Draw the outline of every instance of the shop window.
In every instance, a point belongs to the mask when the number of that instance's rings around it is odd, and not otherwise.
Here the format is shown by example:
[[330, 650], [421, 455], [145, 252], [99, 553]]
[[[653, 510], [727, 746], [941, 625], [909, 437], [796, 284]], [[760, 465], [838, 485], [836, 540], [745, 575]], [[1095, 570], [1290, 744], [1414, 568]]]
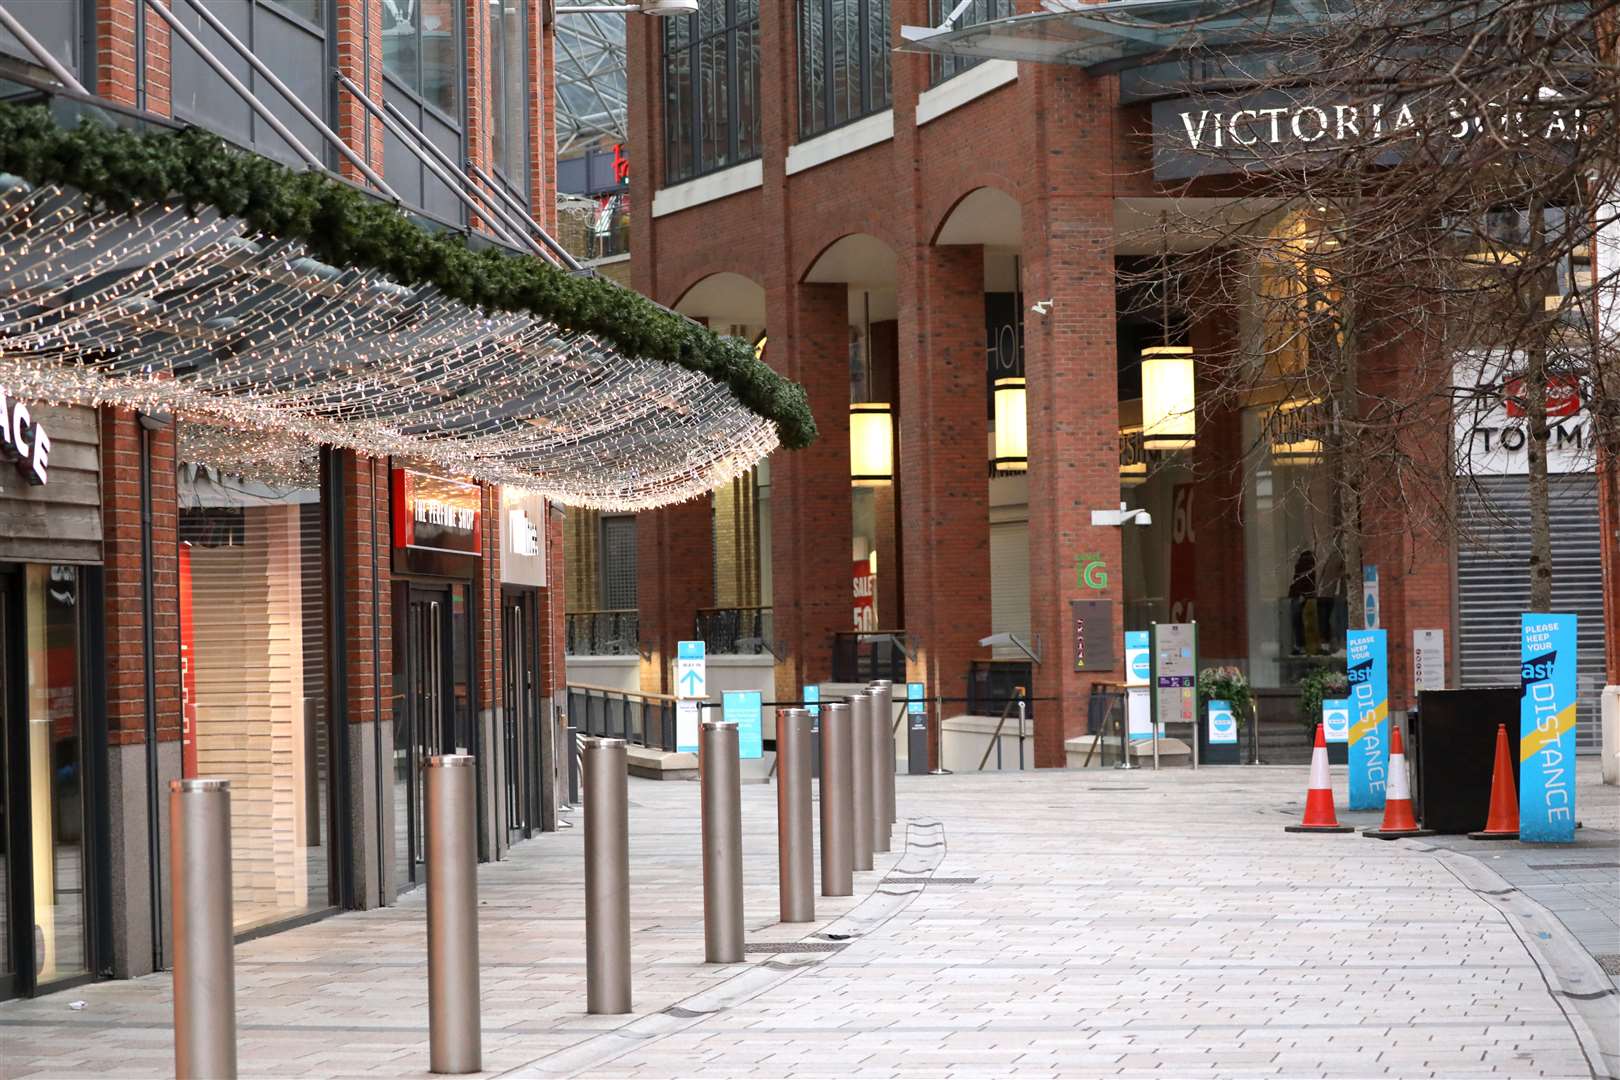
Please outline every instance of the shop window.
[[[974, 0], [957, 17], [954, 27], [959, 28], [1009, 17], [1015, 14], [1013, 0]], [[936, 86], [982, 63], [984, 58], [933, 55], [930, 64], [930, 86]], [[939, 26], [957, 6], [958, 0], [930, 0], [930, 25]]]
[[230, 780], [233, 912], [238, 932], [283, 920], [331, 905], [328, 782], [331, 753], [327, 707], [321, 494], [312, 459], [268, 477], [244, 476], [225, 468], [185, 462], [179, 469], [179, 590], [183, 693], [182, 774]]
[[[89, 52], [89, 37], [94, 21], [83, 0], [5, 0], [5, 7], [32, 36], [56, 59], [86, 82], [83, 59]], [[0, 55], [9, 60], [20, 60], [45, 82], [55, 81], [22, 42], [0, 27]]]
[[486, 0], [488, 8], [491, 78], [492, 153], [496, 174], [519, 200], [529, 202], [528, 184], [529, 118], [528, 105], [527, 0]]
[[1251, 684], [1263, 687], [1292, 687], [1312, 668], [1335, 661], [1341, 668], [1344, 661], [1347, 605], [1332, 476], [1318, 458], [1299, 449], [1319, 440], [1302, 438], [1293, 429], [1272, 422], [1280, 407], [1266, 406], [1243, 414], [1243, 445], [1254, 447], [1243, 494], [1245, 577]]
[[664, 78], [665, 184], [672, 184], [757, 158], [761, 151], [759, 0], [701, 0], [698, 14], [664, 19]]
[[799, 57], [800, 140], [889, 108], [892, 101], [890, 5], [887, 0], [800, 0], [798, 33]]
[[[323, 119], [331, 120], [327, 58], [330, 41], [326, 19], [332, 14], [328, 0], [240, 0], [231, 4], [208, 3], [205, 8], [280, 77], [302, 103]], [[296, 168], [304, 168], [304, 158], [250, 109], [247, 103], [181, 37], [172, 38], [172, 104], [174, 116], [229, 137]], [[309, 150], [334, 165], [337, 159], [316, 127], [281, 103], [281, 97], [186, 3], [170, 4], [176, 18], [189, 27], [252, 91], [275, 110], [293, 136]], [[150, 22], [162, 26], [161, 20], [149, 12]]]

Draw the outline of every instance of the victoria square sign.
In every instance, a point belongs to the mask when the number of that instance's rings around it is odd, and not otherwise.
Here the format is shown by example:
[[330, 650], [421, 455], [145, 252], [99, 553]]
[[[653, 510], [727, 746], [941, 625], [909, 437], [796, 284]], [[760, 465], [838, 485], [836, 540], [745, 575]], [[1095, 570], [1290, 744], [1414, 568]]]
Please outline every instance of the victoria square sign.
[[1574, 141], [1584, 130], [1580, 108], [1560, 109], [1547, 91], [1536, 105], [1503, 107], [1488, 119], [1460, 100], [1446, 101], [1432, 111], [1416, 100], [1375, 100], [1353, 103], [1311, 98], [1308, 91], [1269, 90], [1228, 97], [1174, 99], [1156, 102], [1152, 106], [1154, 179], [1161, 180], [1185, 179], [1197, 176], [1309, 165], [1311, 157], [1362, 147], [1377, 150], [1376, 163], [1397, 161], [1400, 141], [1420, 139], [1429, 133], [1459, 144], [1488, 131], [1517, 132], [1523, 140]]

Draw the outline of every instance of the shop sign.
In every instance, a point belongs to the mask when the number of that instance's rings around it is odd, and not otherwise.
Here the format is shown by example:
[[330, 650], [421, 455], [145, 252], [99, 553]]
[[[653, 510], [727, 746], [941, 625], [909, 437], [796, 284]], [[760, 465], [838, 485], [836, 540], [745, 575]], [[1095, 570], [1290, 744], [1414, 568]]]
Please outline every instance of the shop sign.
[[501, 579], [504, 584], [544, 587], [547, 583], [545, 528], [547, 519], [547, 503], [543, 496], [520, 488], [504, 485], [501, 489]]
[[1165, 180], [1275, 168], [1297, 168], [1309, 165], [1312, 157], [1368, 145], [1378, 150], [1372, 164], [1387, 165], [1400, 160], [1399, 142], [1433, 137], [1458, 146], [1488, 131], [1515, 133], [1520, 140], [1553, 143], [1577, 139], [1583, 132], [1582, 110], [1542, 100], [1532, 106], [1490, 104], [1488, 116], [1461, 98], [1431, 104], [1415, 98], [1349, 102], [1299, 96], [1281, 89], [1227, 97], [1185, 98], [1156, 102], [1152, 108], [1154, 179]]
[[47, 483], [51, 439], [43, 426], [35, 422], [28, 405], [10, 397], [5, 388], [0, 388], [0, 459], [14, 462], [18, 471], [30, 485], [42, 486]]
[[[1524, 475], [1528, 473], [1527, 432], [1521, 356], [1510, 357], [1469, 355], [1459, 359], [1454, 369], [1454, 418], [1458, 475]], [[1549, 377], [1547, 390], [1548, 438], [1546, 446], [1547, 469], [1550, 474], [1587, 473], [1595, 468], [1596, 442], [1591, 412], [1578, 377], [1560, 374]]]
[[1354, 716], [1349, 738], [1349, 808], [1353, 810], [1382, 810], [1384, 805], [1388, 771], [1390, 734], [1389, 729], [1387, 662], [1387, 632], [1383, 630], [1349, 630], [1347, 644], [1347, 675], [1354, 707]]
[[1273, 409], [1266, 418], [1266, 434], [1272, 458], [1279, 464], [1309, 465], [1319, 462], [1327, 436], [1335, 430], [1332, 403], [1319, 398], [1293, 400], [1282, 403]]
[[1109, 581], [1106, 563], [1100, 553], [1083, 553], [1076, 557], [1076, 570], [1077, 586], [1098, 590], [1106, 589]]
[[1575, 827], [1575, 785], [1577, 658], [1577, 615], [1528, 613], [1521, 616], [1521, 642], [1520, 839], [1529, 842], [1573, 843]]
[[877, 629], [875, 609], [875, 574], [871, 571], [870, 559], [860, 559], [853, 562], [852, 578], [853, 584], [853, 629], [857, 631], [873, 631]]
[[743, 759], [760, 759], [763, 755], [762, 716], [762, 694], [758, 691], [726, 691], [722, 697], [722, 720], [736, 724], [738, 729], [739, 757]]
[[401, 549], [411, 549], [477, 556], [481, 551], [482, 532], [480, 515], [481, 491], [476, 483], [441, 477], [405, 468], [395, 468], [393, 472], [393, 497], [394, 547]]

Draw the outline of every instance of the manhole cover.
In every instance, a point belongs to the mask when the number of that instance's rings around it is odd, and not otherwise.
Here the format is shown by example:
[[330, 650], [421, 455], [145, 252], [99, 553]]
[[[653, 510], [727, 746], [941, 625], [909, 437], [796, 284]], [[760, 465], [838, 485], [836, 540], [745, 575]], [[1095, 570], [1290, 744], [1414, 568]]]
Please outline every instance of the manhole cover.
[[828, 941], [799, 941], [797, 942], [758, 942], [745, 944], [745, 953], [809, 953], [832, 952], [846, 947], [844, 943]]
[[1609, 975], [1620, 976], [1620, 955], [1609, 954], [1607, 955], [1598, 955], [1595, 957], [1602, 969]]
[[883, 879], [885, 884], [913, 884], [962, 885], [977, 883], [978, 879], [974, 877], [914, 877], [893, 876]]
[[1576, 870], [1595, 870], [1620, 869], [1620, 862], [1598, 862], [1594, 863], [1568, 863], [1546, 864], [1528, 864], [1528, 868], [1534, 870], [1551, 870], [1555, 871]]

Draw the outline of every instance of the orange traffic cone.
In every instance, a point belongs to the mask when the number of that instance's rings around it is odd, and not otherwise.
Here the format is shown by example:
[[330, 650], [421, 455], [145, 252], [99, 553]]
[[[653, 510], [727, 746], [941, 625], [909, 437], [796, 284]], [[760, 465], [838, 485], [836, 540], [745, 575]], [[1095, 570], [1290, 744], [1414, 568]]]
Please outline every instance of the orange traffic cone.
[[1319, 723], [1316, 728], [1306, 806], [1301, 824], [1286, 826], [1284, 831], [1315, 833], [1354, 833], [1353, 827], [1337, 823], [1329, 771], [1327, 749], [1322, 727]]
[[1498, 724], [1490, 804], [1487, 823], [1484, 830], [1468, 834], [1471, 839], [1482, 840], [1517, 839], [1519, 834], [1518, 802], [1506, 724]]
[[1400, 838], [1434, 835], [1435, 830], [1420, 828], [1414, 816], [1400, 723], [1393, 723], [1391, 727], [1392, 738], [1386, 792], [1385, 811], [1381, 827], [1364, 830], [1364, 836], [1388, 840]]

